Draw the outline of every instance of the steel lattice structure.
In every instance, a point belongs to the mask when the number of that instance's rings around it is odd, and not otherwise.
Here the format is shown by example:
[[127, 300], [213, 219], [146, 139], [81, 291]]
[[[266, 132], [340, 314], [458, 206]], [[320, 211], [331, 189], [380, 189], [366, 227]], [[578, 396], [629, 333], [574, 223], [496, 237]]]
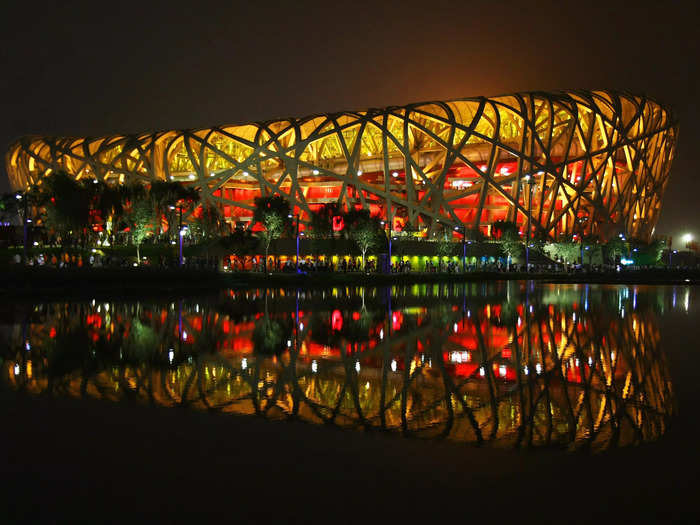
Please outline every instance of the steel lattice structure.
[[400, 230], [408, 224], [427, 235], [445, 227], [463, 226], [488, 233], [494, 220], [510, 220], [524, 226], [529, 215], [532, 228], [550, 235], [585, 233], [608, 237], [619, 232], [648, 240], [657, 221], [675, 147], [678, 127], [669, 110], [647, 97], [606, 91], [530, 93], [426, 103], [194, 130], [168, 131], [97, 138], [23, 137], [8, 150], [6, 164], [12, 186], [19, 190], [38, 183], [51, 171], [64, 170], [78, 179], [95, 178], [109, 182], [175, 180], [198, 186], [204, 202], [217, 205], [229, 222], [244, 223], [251, 220], [255, 196], [278, 193], [287, 198], [304, 223], [312, 210], [332, 201], [344, 208], [361, 207], [388, 220], [393, 229]]

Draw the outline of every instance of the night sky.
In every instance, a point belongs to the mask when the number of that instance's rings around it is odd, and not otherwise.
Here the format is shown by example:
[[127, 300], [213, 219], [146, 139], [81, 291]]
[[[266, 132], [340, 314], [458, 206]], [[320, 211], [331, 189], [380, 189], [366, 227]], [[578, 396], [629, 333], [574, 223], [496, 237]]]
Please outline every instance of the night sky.
[[[177, 2], [4, 2], [0, 10], [0, 145], [3, 155], [12, 140], [25, 134], [94, 136], [172, 128], [191, 128], [416, 102], [522, 91], [607, 88], [648, 94], [673, 109], [680, 123], [680, 141], [657, 232], [677, 236], [688, 231], [700, 237], [700, 181], [695, 164], [700, 144], [698, 86], [700, 8], [673, 2], [614, 2], [521, 2], [380, 2], [360, 2], [188, 2], [184, 8]], [[0, 176], [0, 191], [10, 189], [3, 160]]]

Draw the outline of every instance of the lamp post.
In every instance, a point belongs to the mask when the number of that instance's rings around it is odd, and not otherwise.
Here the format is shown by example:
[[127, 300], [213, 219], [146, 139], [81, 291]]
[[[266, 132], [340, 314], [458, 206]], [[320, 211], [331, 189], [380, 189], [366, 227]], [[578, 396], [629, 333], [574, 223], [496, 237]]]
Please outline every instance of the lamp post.
[[460, 226], [455, 226], [455, 231], [458, 231], [461, 227], [462, 231], [462, 265], [463, 273], [466, 273], [466, 228], [465, 224]]
[[168, 207], [171, 211], [177, 208], [179, 213], [178, 228], [179, 257], [178, 264], [179, 262], [179, 267], [183, 267], [183, 237], [186, 232], [186, 226], [183, 230], [182, 219], [182, 206], [175, 206], [171, 205]]
[[691, 249], [691, 244], [693, 240], [693, 235], [689, 233], [687, 233], [683, 235], [682, 239], [685, 244], [685, 248], [687, 249]]
[[26, 266], [28, 259], [28, 222], [32, 222], [28, 218], [28, 200], [26, 195], [16, 194], [16, 198], [23, 201], [23, 213], [22, 217], [23, 227], [23, 255], [24, 263]]
[[580, 254], [581, 267], [583, 271], [584, 263], [584, 252], [583, 239], [585, 224], [589, 217], [582, 216], [577, 219], [579, 226], [579, 232]]
[[387, 269], [387, 273], [391, 272], [392, 245], [391, 230], [389, 223], [386, 221], [381, 221], [381, 225], [385, 227], [384, 231], [387, 236], [388, 242], [388, 254]]
[[526, 272], [529, 272], [529, 247], [531, 224], [531, 209], [532, 187], [531, 176], [528, 174], [523, 177], [524, 182], [527, 186], [528, 190], [528, 204], [527, 221], [526, 244]]
[[296, 243], [296, 273], [299, 273], [299, 253], [300, 243], [299, 220], [299, 214], [289, 214], [288, 217], [296, 221], [295, 233]]

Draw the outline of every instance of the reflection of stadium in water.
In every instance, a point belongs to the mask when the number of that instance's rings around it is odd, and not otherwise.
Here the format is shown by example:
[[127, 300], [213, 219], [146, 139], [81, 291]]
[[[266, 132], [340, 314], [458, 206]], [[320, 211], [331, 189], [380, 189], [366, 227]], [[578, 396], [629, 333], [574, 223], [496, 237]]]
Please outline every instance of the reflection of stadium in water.
[[1, 372], [4, 383], [31, 392], [115, 400], [130, 399], [165, 406], [184, 405], [200, 409], [331, 424], [346, 428], [395, 430], [411, 436], [522, 446], [548, 444], [601, 448], [655, 440], [664, 433], [673, 411], [671, 382], [659, 340], [656, 316], [666, 308], [683, 307], [683, 298], [647, 291], [642, 287], [535, 286], [513, 283], [426, 285], [389, 289], [276, 290], [228, 291], [217, 297], [166, 303], [57, 303], [35, 306], [26, 323], [14, 324]]

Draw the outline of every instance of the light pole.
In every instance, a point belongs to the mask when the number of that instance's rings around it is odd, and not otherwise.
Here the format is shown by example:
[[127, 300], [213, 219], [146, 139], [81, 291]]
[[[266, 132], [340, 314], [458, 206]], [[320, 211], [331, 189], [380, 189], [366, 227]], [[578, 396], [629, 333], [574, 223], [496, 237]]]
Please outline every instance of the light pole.
[[22, 217], [23, 227], [23, 255], [24, 263], [26, 266], [28, 259], [28, 222], [30, 222], [27, 217], [28, 213], [28, 200], [26, 195], [16, 194], [16, 199], [23, 201], [23, 213]]
[[186, 232], [186, 228], [183, 229], [182, 220], [182, 206], [176, 206], [170, 205], [169, 208], [171, 211], [177, 208], [179, 213], [178, 230], [179, 255], [179, 267], [183, 267], [183, 237]]
[[461, 227], [462, 231], [462, 265], [463, 273], [466, 273], [466, 228], [465, 224], [460, 226], [455, 226], [455, 231], [458, 231]]
[[579, 232], [580, 254], [581, 267], [583, 271], [584, 263], [584, 254], [583, 237], [584, 233], [585, 223], [589, 218], [584, 216], [578, 218], [577, 221], [579, 225]]
[[299, 214], [289, 214], [288, 217], [296, 221], [295, 233], [296, 243], [296, 273], [299, 273], [299, 253], [300, 243], [299, 220]]
[[689, 249], [691, 248], [691, 244], [693, 240], [693, 235], [689, 233], [687, 233], [683, 235], [682, 239], [685, 244], [685, 249]]
[[531, 209], [532, 187], [531, 177], [529, 174], [525, 175], [523, 179], [528, 189], [528, 204], [527, 221], [526, 244], [526, 272], [529, 272], [529, 247], [531, 224]]
[[391, 271], [392, 245], [391, 230], [390, 226], [387, 221], [381, 221], [381, 225], [385, 227], [384, 231], [387, 236], [388, 242], [388, 254], [387, 269], [387, 273], [390, 273]]

